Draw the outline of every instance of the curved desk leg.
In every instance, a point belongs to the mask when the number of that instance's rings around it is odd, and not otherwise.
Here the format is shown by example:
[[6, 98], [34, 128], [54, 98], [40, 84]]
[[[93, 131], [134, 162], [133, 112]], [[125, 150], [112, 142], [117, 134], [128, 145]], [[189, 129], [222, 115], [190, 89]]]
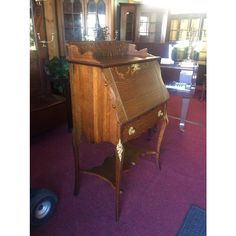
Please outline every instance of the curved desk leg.
[[160, 151], [161, 145], [163, 138], [166, 127], [169, 121], [168, 120], [167, 112], [165, 110], [165, 113], [161, 121], [161, 126], [158, 138], [157, 144], [156, 159], [156, 163], [159, 168], [160, 169], [161, 169], [160, 156]]
[[75, 170], [75, 174], [74, 191], [74, 195], [78, 195], [79, 191], [79, 171], [80, 167], [79, 162], [79, 152], [80, 138], [80, 134], [76, 134], [75, 130], [73, 130], [72, 139], [73, 137], [73, 148], [74, 156]]
[[120, 188], [121, 176], [123, 163], [124, 155], [124, 148], [122, 144], [120, 138], [119, 141], [116, 147], [116, 178], [115, 195], [115, 205], [116, 217], [116, 221], [120, 220], [119, 219], [120, 213]]

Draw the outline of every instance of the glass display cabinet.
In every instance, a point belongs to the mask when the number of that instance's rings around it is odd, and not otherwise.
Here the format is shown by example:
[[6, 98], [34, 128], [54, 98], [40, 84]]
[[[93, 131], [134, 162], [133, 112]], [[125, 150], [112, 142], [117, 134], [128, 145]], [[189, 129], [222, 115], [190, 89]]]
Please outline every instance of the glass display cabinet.
[[113, 17], [113, 0], [57, 0], [57, 16], [59, 36], [60, 53], [63, 57], [65, 54], [65, 43], [72, 41], [93, 41], [105, 38], [100, 35], [106, 33], [106, 36], [112, 37], [113, 23], [112, 21]]

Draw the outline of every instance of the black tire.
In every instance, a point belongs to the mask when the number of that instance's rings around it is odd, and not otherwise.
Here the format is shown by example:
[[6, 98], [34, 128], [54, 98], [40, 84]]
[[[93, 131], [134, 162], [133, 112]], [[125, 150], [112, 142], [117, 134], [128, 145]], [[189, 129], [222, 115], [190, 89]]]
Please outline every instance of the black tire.
[[44, 224], [52, 215], [54, 213], [56, 205], [58, 199], [56, 195], [50, 191], [46, 189], [31, 189], [30, 194], [30, 225], [34, 227], [37, 226]]

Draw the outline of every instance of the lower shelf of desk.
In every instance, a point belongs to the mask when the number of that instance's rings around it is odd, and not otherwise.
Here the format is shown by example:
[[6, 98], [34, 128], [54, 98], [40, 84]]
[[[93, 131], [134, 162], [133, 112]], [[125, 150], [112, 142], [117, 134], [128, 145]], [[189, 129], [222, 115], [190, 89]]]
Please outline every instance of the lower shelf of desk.
[[[116, 168], [115, 163], [116, 165], [116, 160], [115, 155], [106, 158], [103, 163], [99, 166], [86, 170], [79, 170], [83, 173], [95, 175], [101, 178], [109, 183], [114, 189], [116, 186], [116, 182], [115, 175], [116, 171], [115, 170]], [[122, 171], [127, 171], [132, 167], [136, 165], [136, 164], [143, 155], [146, 154], [150, 153], [151, 154], [155, 154], [155, 151], [149, 150], [135, 146], [131, 145], [125, 145], [124, 150], [125, 148], [125, 154]]]

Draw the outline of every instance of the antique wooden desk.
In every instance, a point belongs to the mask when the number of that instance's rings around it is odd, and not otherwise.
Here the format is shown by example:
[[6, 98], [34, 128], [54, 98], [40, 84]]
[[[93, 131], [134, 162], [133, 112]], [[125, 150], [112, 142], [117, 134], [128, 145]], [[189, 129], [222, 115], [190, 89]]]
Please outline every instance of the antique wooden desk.
[[72, 106], [73, 122], [73, 144], [75, 156], [75, 194], [78, 194], [79, 188], [79, 174], [80, 170], [79, 159], [79, 147], [81, 134], [85, 135], [88, 141], [92, 143], [109, 142], [115, 145], [115, 154], [112, 158], [108, 158], [103, 165], [86, 171], [97, 175], [108, 181], [115, 189], [115, 197], [116, 220], [119, 220], [120, 210], [120, 187], [122, 170], [129, 168], [134, 160], [128, 157], [129, 152], [126, 148], [126, 143], [130, 140], [136, 138], [141, 134], [158, 124], [160, 125], [160, 129], [156, 149], [148, 153], [156, 154], [156, 162], [160, 168], [160, 149], [163, 136], [168, 121], [167, 114], [166, 105], [169, 95], [167, 90], [161, 78], [160, 67], [157, 61], [157, 57], [148, 54], [146, 49], [138, 51], [135, 49], [135, 45], [117, 41], [104, 41], [102, 42], [72, 42], [67, 45], [68, 54], [67, 58], [70, 62], [70, 74]]

